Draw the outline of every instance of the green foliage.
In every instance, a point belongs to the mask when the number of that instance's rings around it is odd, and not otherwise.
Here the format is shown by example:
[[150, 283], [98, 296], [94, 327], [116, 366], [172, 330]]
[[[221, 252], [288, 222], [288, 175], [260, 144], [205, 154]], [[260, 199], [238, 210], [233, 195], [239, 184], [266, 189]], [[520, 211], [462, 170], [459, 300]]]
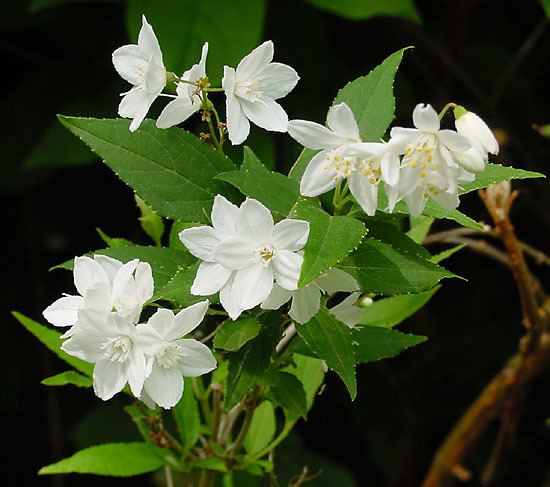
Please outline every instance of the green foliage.
[[164, 232], [164, 224], [163, 219], [156, 214], [139, 196], [135, 195], [135, 201], [141, 213], [139, 220], [143, 230], [154, 242], [157, 246], [161, 246], [161, 239]]
[[430, 290], [416, 294], [408, 294], [393, 296], [376, 300], [370, 306], [366, 307], [363, 317], [360, 324], [390, 328], [400, 323], [426, 304], [440, 287], [438, 286]]
[[294, 374], [301, 382], [306, 395], [307, 405], [308, 411], [312, 406], [317, 393], [323, 382], [325, 374], [322, 361], [320, 359], [297, 354], [293, 354], [292, 361], [292, 365], [286, 369], [288, 372]]
[[365, 20], [377, 16], [394, 16], [401, 17], [416, 22], [420, 22], [420, 16], [416, 8], [413, 0], [340, 0], [336, 1], [326, 0], [305, 0], [309, 3], [319, 8], [352, 20]]
[[546, 177], [543, 174], [536, 172], [495, 164], [487, 164], [485, 170], [477, 175], [474, 181], [463, 185], [460, 193], [463, 194], [479, 189], [484, 188], [490, 185], [509, 180], [517, 179], [536, 178]]
[[182, 446], [183, 454], [187, 453], [196, 443], [200, 435], [201, 422], [198, 405], [194, 393], [192, 385], [192, 379], [185, 377], [184, 391], [181, 399], [172, 410], [179, 434], [180, 441]]
[[435, 219], [433, 217], [421, 216], [417, 218], [410, 217], [410, 229], [407, 233], [408, 236], [417, 243], [421, 244], [422, 242], [428, 234]]
[[124, 238], [115, 237], [111, 237], [102, 230], [100, 228], [96, 228], [97, 233], [105, 244], [110, 248], [118, 248], [122, 247], [135, 246], [134, 243]]
[[305, 418], [308, 410], [306, 394], [303, 384], [296, 376], [286, 372], [276, 372], [271, 379], [271, 393], [276, 403], [284, 409], [286, 413], [290, 413], [294, 416], [301, 416]]
[[550, 0], [539, 0], [540, 3], [546, 15], [546, 16], [550, 18]]
[[355, 358], [357, 363], [366, 363], [392, 357], [397, 355], [411, 347], [426, 341], [426, 337], [403, 333], [390, 329], [377, 326], [369, 326], [365, 325], [355, 327], [351, 331], [355, 348]]
[[83, 473], [108, 476], [127, 477], [154, 471], [163, 466], [163, 461], [157, 454], [157, 449], [146, 443], [110, 443], [91, 447], [80, 451], [71, 456], [56, 463], [41, 468], [39, 474]]
[[82, 375], [75, 371], [66, 371], [44, 379], [40, 382], [44, 385], [51, 386], [62, 386], [70, 384], [79, 387], [84, 388], [88, 388], [92, 386], [92, 379], [88, 376]]
[[310, 225], [310, 233], [304, 251], [304, 260], [299, 281], [299, 287], [308, 285], [323, 273], [345, 258], [352, 250], [356, 249], [366, 233], [366, 229], [360, 221], [350, 217], [342, 216], [331, 216], [322, 210], [301, 202], [294, 208], [293, 217], [308, 221]]
[[31, 333], [50, 350], [56, 354], [59, 358], [87, 376], [91, 377], [93, 368], [92, 364], [83, 361], [75, 357], [70, 356], [61, 349], [62, 340], [60, 339], [61, 334], [55, 330], [47, 327], [17, 312], [12, 312], [12, 315]]
[[258, 452], [268, 445], [273, 438], [276, 428], [275, 415], [273, 405], [268, 401], [263, 401], [254, 411], [250, 427], [244, 441], [244, 447], [250, 455]]
[[394, 79], [404, 53], [409, 48], [405, 48], [393, 53], [367, 75], [350, 82], [339, 91], [332, 105], [344, 102], [351, 108], [357, 121], [362, 138], [366, 141], [378, 141], [385, 133], [394, 117], [395, 107], [395, 100], [393, 92]]
[[[226, 394], [224, 402], [224, 407], [226, 411], [230, 409], [240, 401], [245, 395], [250, 393], [254, 387], [261, 383], [268, 373], [270, 363], [274, 348], [281, 336], [280, 326], [275, 317], [275, 321], [266, 319], [258, 335], [230, 356], [229, 361], [227, 382], [226, 383]], [[263, 316], [271, 317], [278, 316], [273, 313], [269, 313]]]
[[332, 315], [322, 308], [314, 318], [304, 325], [296, 325], [298, 334], [312, 351], [320, 358], [326, 361], [328, 367], [337, 373], [346, 385], [352, 399], [355, 398], [357, 390], [355, 372], [355, 355], [350, 328], [346, 325], [340, 322]]
[[160, 299], [165, 299], [175, 304], [180, 307], [186, 307], [206, 299], [204, 296], [196, 296], [191, 294], [190, 290], [194, 280], [199, 264], [197, 261], [195, 264], [187, 268], [180, 268], [173, 276], [155, 295]]
[[450, 257], [462, 249], [467, 245], [465, 244], [461, 244], [452, 247], [432, 256], [430, 260], [432, 263], [437, 264]]
[[430, 256], [423, 247], [415, 243], [409, 238], [395, 229], [391, 231], [391, 225], [371, 222], [370, 229], [377, 238], [368, 237], [364, 239], [357, 251], [338, 264], [338, 267], [355, 277], [364, 292], [388, 295], [410, 293], [417, 293], [434, 287], [441, 279], [455, 275], [429, 261]]
[[232, 170], [234, 166], [231, 161], [200, 141], [196, 136], [175, 127], [168, 129], [157, 129], [153, 121], [145, 120], [137, 133], [128, 131], [129, 121], [120, 119], [100, 119], [59, 116], [60, 122], [90, 147], [127, 184], [159, 215], [177, 220], [206, 222], [210, 212], [214, 197], [218, 193], [228, 194], [228, 188], [225, 183], [214, 179], [219, 173]]
[[265, 0], [233, 0], [229, 2], [225, 0], [211, 0], [207, 2], [198, 2], [191, 0], [133, 0], [128, 3], [127, 20], [129, 37], [132, 43], [136, 42], [141, 23], [141, 15], [145, 14], [148, 21], [153, 27], [162, 49], [165, 64], [168, 70], [180, 75], [199, 61], [199, 54], [205, 41], [209, 41], [208, 70], [212, 82], [216, 83], [220, 80], [223, 65], [235, 66], [241, 58], [258, 45], [263, 32], [266, 4]]
[[289, 213], [292, 207], [299, 198], [299, 186], [297, 182], [280, 173], [269, 171], [256, 156], [249, 147], [244, 147], [244, 160], [242, 165], [239, 170], [220, 174], [216, 178], [230, 183], [241, 191], [245, 195], [256, 199], [260, 201], [272, 211], [280, 215], [285, 216]]
[[260, 331], [260, 326], [257, 320], [250, 316], [244, 316], [235, 321], [229, 320], [225, 321], [218, 330], [214, 338], [214, 348], [223, 349], [234, 352], [240, 349], [245, 344], [258, 335]]

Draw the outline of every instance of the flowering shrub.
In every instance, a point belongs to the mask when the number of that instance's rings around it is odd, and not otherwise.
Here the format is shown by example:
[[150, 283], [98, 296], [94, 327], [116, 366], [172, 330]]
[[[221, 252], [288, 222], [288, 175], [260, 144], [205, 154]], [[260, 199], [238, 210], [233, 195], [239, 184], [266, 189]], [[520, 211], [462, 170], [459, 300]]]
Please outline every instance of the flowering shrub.
[[[64, 295], [43, 311], [46, 321], [63, 329], [63, 335], [17, 314], [19, 320], [74, 369], [49, 379], [49, 383], [88, 386], [104, 401], [121, 392], [135, 401], [128, 409], [145, 441], [99, 445], [42, 469], [42, 473], [82, 472], [103, 475], [136, 475], [165, 467], [169, 479], [174, 469], [191, 485], [211, 486], [216, 476], [242, 471], [261, 476], [273, 471], [272, 453], [313, 405], [328, 370], [338, 374], [354, 399], [356, 391], [355, 365], [391, 357], [427, 339], [391, 329], [399, 322], [371, 323], [367, 310], [391, 311], [391, 296], [406, 294], [416, 297], [400, 313], [400, 321], [414, 313], [432, 295], [441, 279], [456, 277], [438, 264], [448, 255], [430, 255], [421, 243], [433, 219], [451, 219], [466, 227], [479, 228], [480, 224], [457, 210], [461, 195], [500, 181], [539, 176], [534, 173], [488, 163], [488, 155], [498, 153], [498, 143], [481, 117], [452, 102], [438, 114], [431, 105], [419, 103], [412, 112], [413, 128], [392, 127], [384, 140], [394, 113], [393, 80], [406, 49], [394, 53], [373, 71], [341, 88], [327, 114], [326, 126], [312, 121], [289, 119], [279, 101], [291, 92], [300, 78], [292, 67], [274, 61], [274, 44], [267, 40], [243, 58], [235, 69], [225, 65], [220, 88], [212, 85], [207, 74], [208, 42], [203, 47], [199, 62], [180, 75], [167, 71], [154, 30], [144, 17], [137, 45], [122, 46], [113, 53], [113, 63], [119, 75], [133, 86], [120, 100], [119, 115], [132, 121], [60, 117], [60, 122], [92, 148], [137, 195], [143, 229], [157, 245], [141, 246], [128, 241], [107, 240], [108, 246], [60, 266], [73, 272], [77, 295]], [[251, 123], [267, 131], [286, 132], [305, 148], [288, 175], [269, 171], [247, 146], [240, 166], [223, 154], [227, 144], [238, 145], [247, 141]], [[197, 114], [208, 127], [199, 137], [176, 126]], [[144, 119], [153, 103], [170, 98], [156, 122]], [[165, 410], [172, 410], [177, 430], [164, 425]], [[214, 101], [225, 95], [225, 119]], [[440, 128], [454, 123], [455, 129]]]

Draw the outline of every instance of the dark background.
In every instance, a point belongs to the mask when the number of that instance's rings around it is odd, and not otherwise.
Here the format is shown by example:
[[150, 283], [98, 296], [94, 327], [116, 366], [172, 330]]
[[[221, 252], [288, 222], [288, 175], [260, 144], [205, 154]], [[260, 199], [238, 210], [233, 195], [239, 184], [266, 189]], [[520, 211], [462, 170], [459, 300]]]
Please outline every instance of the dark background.
[[[9, 315], [13, 309], [39, 320], [42, 309], [71, 287], [71, 275], [62, 271], [48, 272], [48, 267], [104, 245], [94, 229], [99, 226], [109, 235], [145, 243], [130, 190], [78, 143], [56, 126], [55, 114], [115, 117], [120, 92], [128, 88], [111, 67], [110, 52], [127, 42], [123, 2], [74, 2], [29, 13], [26, 1], [8, 0], [1, 5], [0, 44], [2, 79], [0, 148], [2, 209], [2, 306], [0, 337], [2, 365], [1, 426], [4, 446], [2, 485], [115, 485], [114, 481], [85, 476], [36, 478], [39, 467], [57, 460], [88, 444], [132, 439], [131, 426], [114, 401], [104, 405], [87, 390], [44, 387], [40, 380], [65, 368]], [[396, 80], [397, 124], [408, 126], [413, 106], [426, 101], [438, 108], [453, 100], [482, 115], [498, 131], [502, 151], [495, 161], [549, 174], [550, 144], [531, 125], [550, 123], [550, 30], [542, 8], [535, 0], [491, 0], [418, 1], [421, 24], [395, 17], [378, 17], [363, 21], [351, 21], [320, 10], [299, 0], [270, 0], [263, 37], [276, 43], [276, 60], [292, 65], [302, 76], [297, 89], [282, 102], [291, 117], [321, 121], [338, 89], [350, 80], [369, 71], [391, 53], [407, 45], [417, 46], [406, 54]], [[447, 280], [430, 304], [399, 329], [429, 336], [429, 341], [393, 360], [358, 368], [359, 395], [352, 404], [342, 384], [329, 374], [328, 385], [297, 435], [282, 446], [279, 454], [287, 475], [299, 473], [303, 464], [325, 472], [312, 485], [359, 485], [384, 486], [418, 486], [438, 444], [484, 385], [515, 350], [522, 333], [520, 310], [512, 276], [505, 268], [465, 249], [445, 263], [448, 268], [469, 280]], [[550, 486], [550, 428], [544, 425], [550, 415], [549, 378], [538, 379], [528, 398], [516, 440], [503, 457], [495, 486]], [[544, 251], [550, 250], [550, 192], [544, 180], [515, 183], [522, 193], [512, 214], [521, 239]], [[299, 149], [288, 137], [276, 135], [264, 143], [265, 161], [287, 171]], [[477, 474], [485, 465], [497, 433], [491, 428], [466, 464]], [[461, 210], [478, 220], [488, 219], [476, 195], [464, 197]], [[149, 476], [131, 480], [116, 480], [116, 485], [151, 485]], [[548, 270], [532, 265], [538, 276], [548, 283]]]

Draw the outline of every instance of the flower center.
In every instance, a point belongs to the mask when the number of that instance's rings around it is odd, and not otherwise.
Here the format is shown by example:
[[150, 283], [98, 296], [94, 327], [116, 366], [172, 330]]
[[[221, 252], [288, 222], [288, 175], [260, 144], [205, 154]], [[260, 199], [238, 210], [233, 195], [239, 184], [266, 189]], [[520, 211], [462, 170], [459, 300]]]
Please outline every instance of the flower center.
[[264, 93], [262, 84], [255, 80], [249, 80], [247, 81], [238, 81], [235, 83], [234, 94], [238, 97], [252, 102], [256, 102], [260, 101]]
[[334, 172], [333, 179], [335, 181], [349, 177], [356, 168], [355, 166], [357, 159], [353, 156], [344, 156], [339, 152], [334, 150], [329, 152], [325, 155], [324, 162], [324, 169]]
[[254, 252], [262, 265], [267, 266], [271, 260], [275, 258], [277, 252], [275, 248], [269, 244], [265, 244]]
[[124, 335], [120, 335], [109, 339], [101, 345], [101, 349], [104, 353], [104, 358], [113, 362], [124, 363], [129, 357], [131, 350], [132, 346], [132, 342], [130, 338]]
[[141, 304], [136, 296], [132, 295], [121, 295], [117, 300], [115, 304], [116, 311], [117, 311], [123, 316], [127, 316], [131, 315], [136, 308]]
[[437, 171], [437, 162], [434, 157], [434, 152], [436, 148], [437, 140], [433, 137], [420, 137], [411, 144], [406, 147], [402, 163], [404, 167], [408, 167], [414, 170], [420, 178], [424, 178], [428, 176], [430, 172], [434, 172]]
[[357, 164], [357, 171], [362, 175], [367, 178], [369, 183], [375, 186], [379, 184], [382, 172], [380, 166], [380, 158], [373, 156], [369, 158], [364, 160]]
[[161, 350], [157, 354], [155, 358], [157, 362], [161, 367], [165, 369], [169, 369], [173, 367], [178, 365], [182, 360], [185, 355], [184, 349], [179, 345], [175, 343], [170, 342], [166, 342]]

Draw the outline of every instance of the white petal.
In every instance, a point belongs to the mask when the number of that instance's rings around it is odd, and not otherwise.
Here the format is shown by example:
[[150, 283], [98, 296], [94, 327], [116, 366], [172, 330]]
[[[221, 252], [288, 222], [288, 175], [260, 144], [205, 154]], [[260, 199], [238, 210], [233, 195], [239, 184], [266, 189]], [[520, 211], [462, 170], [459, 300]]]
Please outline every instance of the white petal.
[[138, 46], [154, 60], [158, 63], [162, 65], [162, 53], [158, 41], [154, 32], [151, 26], [147, 21], [144, 15], [142, 17], [142, 26], [139, 33], [138, 38]]
[[192, 295], [205, 296], [209, 296], [220, 291], [230, 277], [232, 271], [216, 263], [202, 262], [199, 267], [190, 291]]
[[370, 176], [365, 176], [359, 171], [354, 171], [348, 180], [350, 191], [366, 214], [372, 216], [376, 213], [378, 197], [378, 185], [370, 183]]
[[388, 152], [382, 157], [381, 162], [382, 178], [387, 184], [392, 185], [397, 185], [399, 181], [400, 167], [400, 160], [398, 156], [394, 153]]
[[103, 400], [107, 400], [111, 398], [117, 393], [121, 391], [125, 385], [127, 381], [125, 366], [123, 363], [117, 362], [113, 362], [109, 360], [101, 360], [95, 364], [93, 375], [93, 384], [95, 394]]
[[226, 283], [222, 288], [219, 293], [220, 303], [232, 320], [236, 320], [244, 310], [239, 306], [237, 301], [232, 294], [232, 290], [234, 278], [234, 274], [232, 274]]
[[190, 253], [201, 260], [209, 262], [213, 262], [213, 252], [222, 241], [224, 236], [220, 232], [209, 226], [200, 226], [186, 229], [179, 233], [179, 237], [182, 243], [186, 246]]
[[348, 144], [354, 141], [335, 133], [326, 127], [314, 122], [303, 120], [291, 120], [287, 127], [289, 135], [305, 147], [312, 149], [333, 149], [345, 144]]
[[351, 155], [355, 155], [367, 157], [373, 156], [382, 156], [388, 151], [389, 145], [388, 143], [370, 142], [361, 142], [350, 144], [347, 148], [347, 152]]
[[232, 295], [232, 301], [237, 303], [238, 307], [245, 310], [253, 308], [265, 300], [270, 293], [273, 287], [273, 272], [270, 266], [265, 267], [260, 264], [254, 264], [236, 272], [234, 278], [231, 291]]
[[401, 154], [405, 152], [406, 147], [414, 142], [421, 134], [417, 129], [397, 127], [393, 127], [390, 132], [390, 140], [388, 143], [389, 149], [397, 153]]
[[297, 283], [300, 273], [303, 261], [303, 257], [297, 253], [287, 250], [282, 250], [277, 252], [275, 259], [273, 260], [274, 272], [274, 276], [277, 283], [284, 288], [289, 290], [293, 290], [297, 289]]
[[123, 263], [118, 260], [105, 255], [95, 254], [92, 258], [103, 268], [107, 274], [110, 282], [112, 282], [117, 271], [122, 267]]
[[465, 170], [473, 173], [477, 173], [482, 172], [485, 168], [485, 159], [483, 156], [476, 148], [472, 147], [469, 151], [453, 153], [453, 157]]
[[337, 292], [351, 292], [359, 290], [359, 286], [356, 280], [349, 274], [337, 268], [331, 268], [314, 282], [321, 288], [321, 289], [329, 294], [333, 294]]
[[183, 122], [200, 109], [200, 104], [196, 102], [194, 104], [189, 97], [178, 97], [166, 105], [156, 122], [156, 127], [165, 129], [179, 124]]
[[148, 93], [153, 96], [153, 100], [160, 94], [166, 85], [167, 81], [167, 76], [166, 71], [163, 65], [158, 63], [154, 60], [153, 58], [149, 64], [148, 69], [145, 75], [144, 79], [145, 83], [145, 87]]
[[237, 78], [240, 80], [248, 80], [258, 74], [262, 70], [272, 61], [274, 53], [274, 47], [272, 41], [266, 41], [252, 51], [241, 60], [236, 69]]
[[293, 68], [285, 64], [279, 63], [271, 63], [261, 71], [261, 73], [256, 77], [256, 81], [262, 86], [262, 91], [271, 99], [276, 100], [285, 96], [295, 87], [299, 79], [299, 76]]
[[235, 70], [226, 66], [224, 68], [224, 76], [222, 80], [222, 85], [226, 94], [226, 112], [228, 136], [233, 145], [238, 145], [245, 141], [249, 134], [250, 130], [250, 124], [241, 107], [239, 99], [234, 95], [235, 75]]
[[109, 284], [109, 278], [107, 274], [100, 264], [88, 257], [83, 256], [74, 258], [74, 268], [73, 266], [74, 282], [75, 286], [80, 295], [84, 295], [89, 288], [100, 282], [103, 282]]
[[409, 194], [405, 197], [405, 201], [408, 209], [411, 216], [416, 217], [420, 216], [424, 208], [426, 202], [426, 198], [424, 197], [423, 192], [421, 188], [419, 188]]
[[175, 317], [173, 324], [168, 333], [164, 338], [169, 341], [178, 339], [188, 334], [200, 325], [204, 319], [209, 306], [209, 300], [204, 300], [182, 309]]
[[454, 151], [466, 151], [471, 148], [471, 145], [467, 138], [463, 136], [452, 130], [441, 130], [437, 133], [440, 140], [449, 150]]
[[132, 132], [139, 128], [156, 96], [148, 93], [145, 87], [134, 87], [133, 89], [126, 93], [119, 104], [118, 113], [121, 117], [133, 119], [129, 128]]
[[455, 192], [450, 193], [445, 191], [441, 191], [436, 195], [432, 196], [435, 201], [441, 206], [445, 209], [452, 210], [458, 207], [459, 203], [459, 195]]
[[485, 122], [477, 115], [472, 112], [468, 112], [455, 120], [455, 125], [459, 133], [467, 138], [471, 141], [477, 141], [483, 147], [485, 151], [496, 155], [499, 151], [498, 143], [492, 132]]
[[318, 288], [310, 285], [304, 288], [298, 289], [294, 292], [291, 307], [289, 313], [290, 317], [299, 323], [304, 324], [311, 320], [320, 309], [320, 300], [321, 294]]
[[158, 311], [153, 315], [145, 325], [143, 323], [136, 325], [136, 332], [133, 338], [133, 342], [148, 359], [153, 357], [158, 354], [160, 350], [164, 347], [164, 340], [158, 329], [169, 329], [173, 320], [173, 313], [163, 313], [170, 310], [161, 310], [164, 312], [157, 316]]
[[415, 108], [413, 112], [413, 123], [416, 128], [424, 132], [433, 133], [437, 132], [440, 127], [440, 123], [439, 118], [437, 114], [431, 105], [427, 104], [418, 104]]
[[215, 196], [211, 214], [211, 218], [213, 226], [215, 229], [226, 235], [235, 235], [237, 232], [237, 222], [240, 212], [238, 207], [229, 201], [223, 196], [219, 194]]
[[101, 282], [88, 289], [82, 301], [81, 308], [84, 309], [91, 309], [101, 311], [105, 313], [109, 313], [112, 310], [113, 306], [111, 299], [111, 290], [108, 284]]
[[147, 71], [149, 60], [140, 47], [136, 45], [125, 45], [115, 50], [112, 55], [112, 61], [116, 70], [121, 77], [133, 85], [140, 85], [143, 81], [143, 74]]
[[216, 248], [214, 254], [214, 260], [227, 269], [234, 270], [239, 270], [250, 265], [254, 261], [256, 248], [248, 241], [243, 240], [238, 237], [229, 237]]
[[158, 334], [160, 338], [164, 339], [170, 332], [171, 327], [172, 328], [175, 314], [170, 309], [161, 308], [156, 311], [149, 319], [146, 325], [138, 325], [140, 331], [146, 328], [151, 328], [155, 330]]
[[141, 349], [133, 344], [130, 357], [125, 363], [126, 367], [126, 374], [132, 394], [137, 398], [141, 395], [141, 391], [143, 387], [143, 384], [150, 372], [148, 365], [147, 367], [146, 359]]
[[114, 306], [118, 309], [118, 305], [124, 308], [124, 304], [118, 301], [127, 294], [132, 294], [136, 293], [135, 282], [133, 274], [139, 263], [139, 259], [133, 259], [122, 266], [117, 272], [113, 280], [112, 291], [112, 298]]
[[140, 304], [145, 304], [152, 297], [154, 290], [154, 284], [152, 274], [152, 270], [150, 264], [146, 262], [140, 262], [137, 267], [135, 271], [135, 280], [136, 284], [137, 294]]
[[282, 107], [274, 100], [266, 96], [262, 96], [256, 101], [251, 101], [244, 99], [240, 100], [241, 108], [244, 114], [251, 122], [264, 129], [269, 131], [286, 132], [288, 125], [288, 116]]
[[77, 311], [82, 305], [84, 299], [80, 296], [64, 296], [54, 302], [43, 311], [43, 316], [47, 321], [55, 326], [62, 327], [66, 327], [73, 326], [77, 320]]
[[355, 140], [357, 142], [361, 142], [360, 138], [359, 131], [355, 117], [352, 111], [348, 105], [344, 103], [339, 104], [331, 107], [328, 112], [327, 119], [327, 124], [329, 128], [337, 134], [343, 137]]
[[279, 308], [283, 305], [288, 302], [293, 295], [293, 292], [287, 290], [275, 283], [271, 292], [267, 298], [261, 303], [260, 307], [263, 309], [267, 309], [274, 310]]
[[327, 151], [322, 151], [314, 156], [308, 165], [302, 177], [300, 184], [300, 193], [305, 196], [313, 197], [327, 192], [335, 188], [338, 183], [338, 179], [334, 177], [336, 174], [333, 166], [326, 161]]
[[210, 349], [205, 345], [196, 340], [190, 339], [177, 340], [177, 343], [185, 350], [185, 355], [179, 367], [184, 376], [189, 377], [196, 377], [207, 373], [215, 369], [217, 365], [216, 361]]
[[145, 382], [144, 388], [148, 396], [158, 405], [166, 409], [170, 409], [178, 403], [183, 393], [184, 387], [184, 381], [181, 371], [175, 367], [166, 369], [156, 364], [154, 364], [151, 373]]
[[360, 322], [366, 310], [355, 305], [355, 304], [361, 293], [357, 292], [353, 293], [340, 303], [332, 308], [328, 311], [335, 316], [340, 321], [351, 327], [353, 327]]
[[309, 234], [309, 223], [306, 221], [290, 219], [284, 219], [276, 224], [273, 228], [269, 240], [274, 247], [279, 250], [285, 249], [293, 251], [301, 250], [306, 244]]
[[274, 226], [273, 218], [270, 211], [263, 204], [256, 200], [251, 198], [247, 198], [240, 208], [240, 229], [243, 235], [250, 236], [252, 240], [256, 241], [261, 245], [267, 242]]

